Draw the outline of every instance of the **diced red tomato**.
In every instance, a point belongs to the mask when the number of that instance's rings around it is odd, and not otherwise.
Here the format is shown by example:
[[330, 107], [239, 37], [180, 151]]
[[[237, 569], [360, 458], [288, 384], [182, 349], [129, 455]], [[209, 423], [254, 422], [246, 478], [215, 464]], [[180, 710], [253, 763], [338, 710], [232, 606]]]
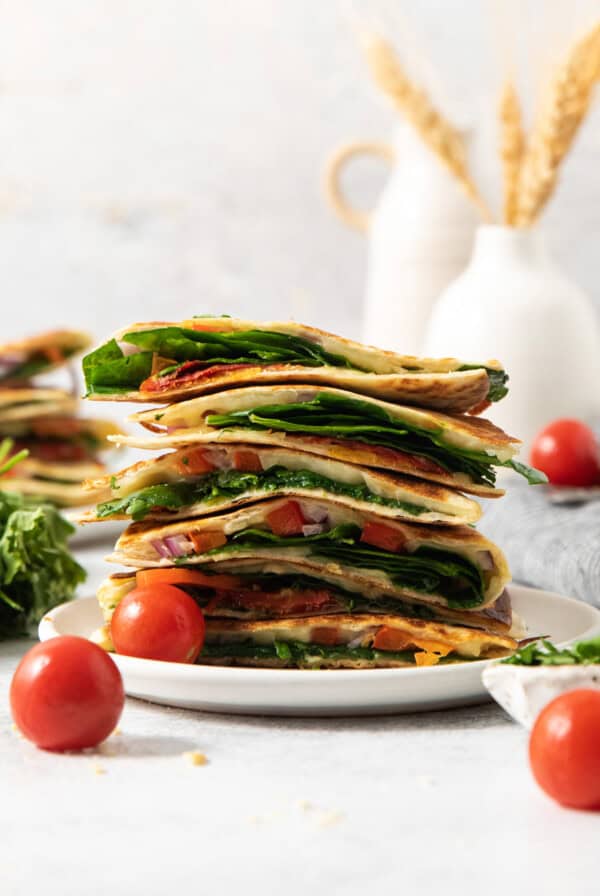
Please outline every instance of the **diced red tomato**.
[[262, 472], [263, 468], [259, 456], [256, 452], [248, 450], [240, 450], [234, 452], [234, 466], [236, 470], [247, 472], [258, 473]]
[[60, 364], [64, 359], [63, 353], [59, 347], [55, 346], [48, 346], [41, 350], [50, 363], [56, 364]]
[[138, 587], [150, 587], [156, 584], [188, 585], [227, 590], [240, 587], [241, 581], [237, 576], [224, 574], [214, 575], [208, 575], [202, 572], [185, 568], [171, 568], [139, 570], [136, 575], [136, 582]]
[[187, 451], [178, 458], [176, 465], [179, 472], [183, 475], [202, 475], [214, 471], [215, 467], [212, 463], [208, 461], [202, 449], [193, 449]]
[[225, 535], [221, 532], [216, 530], [210, 530], [206, 531], [191, 531], [187, 534], [194, 546], [195, 552], [198, 554], [204, 553], [226, 544], [227, 540]]
[[388, 626], [381, 626], [378, 630], [373, 640], [372, 645], [374, 649], [379, 650], [400, 651], [406, 648], [410, 642], [410, 638], [403, 632]]
[[298, 535], [302, 533], [302, 527], [306, 524], [299, 504], [295, 501], [289, 501], [268, 514], [266, 518], [271, 530], [275, 535], [284, 537]]
[[402, 551], [406, 542], [406, 538], [402, 531], [396, 529], [384, 524], [373, 522], [368, 522], [364, 527], [361, 534], [361, 541], [384, 550], [396, 553]]
[[315, 627], [311, 630], [310, 639], [312, 643], [322, 646], [336, 646], [345, 643], [338, 627]]

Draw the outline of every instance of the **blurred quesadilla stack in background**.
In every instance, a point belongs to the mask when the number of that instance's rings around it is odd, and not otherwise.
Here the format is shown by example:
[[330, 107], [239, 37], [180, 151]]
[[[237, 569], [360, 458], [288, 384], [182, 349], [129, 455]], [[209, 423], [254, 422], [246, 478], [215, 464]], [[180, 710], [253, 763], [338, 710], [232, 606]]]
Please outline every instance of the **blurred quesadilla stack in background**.
[[68, 330], [56, 330], [0, 346], [0, 438], [12, 439], [12, 454], [26, 449], [29, 455], [2, 479], [3, 490], [18, 492], [63, 506], [78, 506], [103, 498], [102, 490], [92, 494], [81, 486], [85, 479], [102, 475], [107, 471], [100, 454], [112, 447], [106, 436], [119, 434], [118, 427], [107, 421], [77, 417], [78, 404], [76, 380], [69, 391], [40, 384], [37, 378], [64, 365], [90, 345], [90, 339], [86, 334]]
[[226, 318], [194, 318], [180, 324], [158, 323], [136, 324], [87, 356], [83, 362], [88, 398], [162, 403], [161, 407], [132, 415], [146, 433], [110, 439], [136, 448], [172, 450], [107, 477], [91, 480], [87, 487], [110, 495], [81, 518], [87, 523], [116, 518], [130, 522], [109, 559], [131, 569], [108, 577], [98, 594], [107, 625], [119, 601], [137, 585], [174, 584], [192, 595], [206, 615], [206, 641], [198, 662], [249, 665], [336, 668], [428, 665], [504, 655], [513, 651], [524, 631], [513, 617], [506, 585], [511, 577], [502, 552], [473, 528], [482, 511], [471, 495], [499, 497], [496, 469], [509, 467], [535, 484], [544, 477], [514, 459], [519, 442], [476, 414], [506, 394], [507, 375], [496, 361], [479, 364], [399, 356], [293, 323], [260, 324]]

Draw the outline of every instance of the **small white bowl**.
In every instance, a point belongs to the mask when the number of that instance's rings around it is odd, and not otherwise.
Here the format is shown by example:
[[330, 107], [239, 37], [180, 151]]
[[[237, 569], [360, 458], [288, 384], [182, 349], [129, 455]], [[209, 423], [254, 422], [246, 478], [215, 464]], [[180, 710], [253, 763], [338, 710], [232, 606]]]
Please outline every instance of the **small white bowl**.
[[504, 708], [509, 715], [527, 729], [531, 729], [541, 710], [552, 700], [565, 692], [580, 688], [588, 688], [600, 690], [600, 664], [552, 666], [518, 666], [499, 662], [487, 666], [482, 674], [483, 683], [497, 703]]

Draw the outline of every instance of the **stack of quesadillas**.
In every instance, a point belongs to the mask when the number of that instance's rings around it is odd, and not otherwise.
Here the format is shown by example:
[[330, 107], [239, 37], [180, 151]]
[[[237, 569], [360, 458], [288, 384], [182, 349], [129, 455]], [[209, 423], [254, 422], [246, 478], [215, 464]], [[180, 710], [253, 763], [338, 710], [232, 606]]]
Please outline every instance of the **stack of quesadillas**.
[[83, 363], [89, 398], [161, 404], [132, 416], [148, 433], [114, 440], [137, 448], [173, 450], [89, 484], [92, 489], [110, 490], [110, 497], [82, 518], [89, 523], [113, 518], [131, 521], [109, 559], [131, 569], [108, 577], [98, 594], [107, 624], [120, 599], [138, 584], [171, 583], [191, 594], [205, 613], [208, 632], [199, 663], [328, 668], [427, 665], [503, 655], [513, 650], [521, 633], [513, 619], [506, 587], [510, 575], [502, 552], [473, 528], [482, 511], [470, 495], [500, 497], [495, 470], [507, 466], [538, 483], [542, 476], [514, 459], [519, 442], [475, 414], [507, 393], [505, 373], [497, 362], [477, 364], [399, 356], [293, 323], [260, 324], [224, 318], [194, 318], [179, 324], [159, 323], [135, 324], [87, 356]]
[[77, 416], [78, 401], [75, 393], [38, 384], [36, 378], [65, 364], [91, 344], [88, 335], [76, 331], [58, 330], [45, 333], [16, 342], [0, 345], [0, 438], [10, 438], [13, 442], [12, 453], [27, 449], [28, 457], [17, 465], [2, 482], [3, 488], [64, 506], [78, 506], [103, 497], [102, 490], [93, 495], [82, 487], [83, 480], [101, 475], [107, 470], [99, 458], [101, 452], [111, 447], [106, 436], [118, 433], [118, 428], [105, 420], [82, 419]]

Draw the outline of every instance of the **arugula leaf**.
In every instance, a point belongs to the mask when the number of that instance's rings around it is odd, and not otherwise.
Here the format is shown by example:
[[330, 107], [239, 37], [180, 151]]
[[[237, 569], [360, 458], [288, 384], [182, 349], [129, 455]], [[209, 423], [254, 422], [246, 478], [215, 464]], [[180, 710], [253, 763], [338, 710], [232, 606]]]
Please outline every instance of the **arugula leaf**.
[[579, 642], [570, 647], [559, 649], [549, 641], [544, 638], [526, 645], [518, 650], [511, 656], [501, 661], [508, 664], [528, 666], [555, 665], [600, 664], [600, 636], [587, 641]]
[[376, 505], [397, 508], [416, 516], [427, 512], [427, 508], [405, 501], [380, 496], [370, 491], [366, 485], [355, 485], [339, 482], [307, 470], [288, 470], [281, 466], [274, 466], [261, 473], [251, 473], [233, 470], [213, 472], [195, 480], [184, 480], [145, 487], [126, 496], [101, 503], [96, 508], [97, 517], [106, 518], [116, 514], [126, 514], [136, 521], [143, 519], [156, 508], [175, 512], [185, 507], [190, 507], [196, 504], [218, 504], [246, 493], [269, 493], [284, 488], [311, 490], [323, 490], [332, 494], [347, 496]]
[[46, 504], [33, 506], [30, 502], [16, 494], [0, 492], [0, 639], [24, 633], [29, 625], [38, 621], [49, 609], [73, 597], [76, 586], [85, 580], [85, 573], [68, 551], [66, 541], [74, 529], [60, 514], [55, 507]]

